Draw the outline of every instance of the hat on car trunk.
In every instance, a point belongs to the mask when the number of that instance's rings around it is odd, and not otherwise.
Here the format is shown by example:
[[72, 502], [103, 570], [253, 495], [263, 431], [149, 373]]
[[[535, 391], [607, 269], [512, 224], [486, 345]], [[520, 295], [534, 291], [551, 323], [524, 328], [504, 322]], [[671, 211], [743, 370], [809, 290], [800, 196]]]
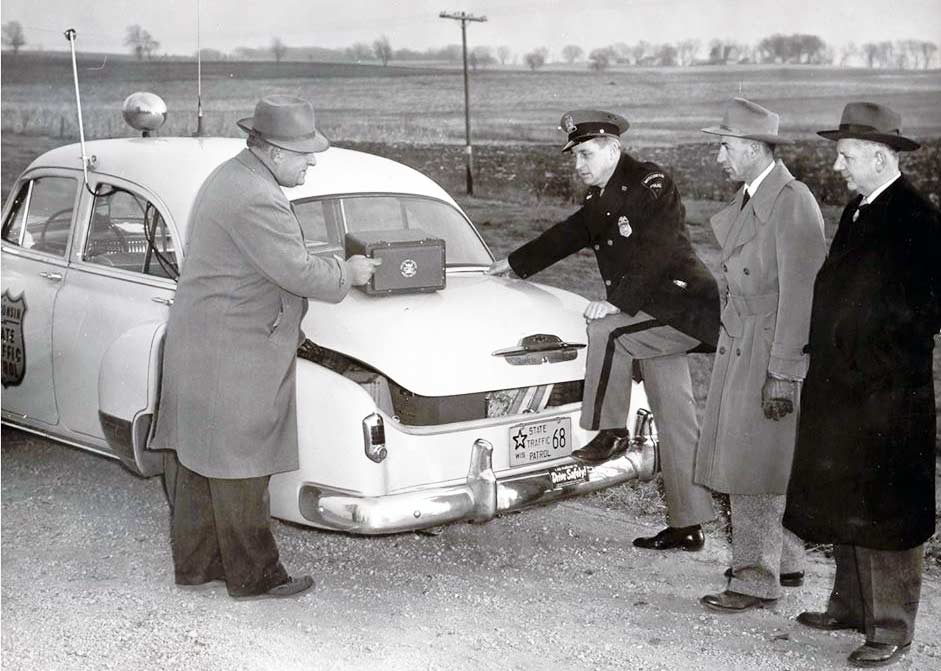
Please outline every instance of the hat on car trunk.
[[330, 142], [315, 126], [315, 118], [313, 106], [306, 100], [293, 96], [276, 94], [263, 97], [256, 105], [253, 116], [237, 120], [237, 125], [247, 132], [255, 132], [271, 145], [301, 153], [311, 153], [323, 151], [330, 147]]

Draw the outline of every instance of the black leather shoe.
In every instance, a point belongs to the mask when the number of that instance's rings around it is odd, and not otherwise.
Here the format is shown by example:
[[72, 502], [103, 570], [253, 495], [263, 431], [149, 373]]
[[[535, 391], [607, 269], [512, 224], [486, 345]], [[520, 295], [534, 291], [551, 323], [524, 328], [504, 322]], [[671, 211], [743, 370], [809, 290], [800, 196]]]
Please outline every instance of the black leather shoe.
[[[804, 579], [804, 572], [780, 573], [779, 579], [780, 585], [786, 587], [798, 587], [803, 585]], [[725, 577], [730, 579], [733, 575], [732, 567], [728, 567], [724, 573]]]
[[891, 664], [899, 660], [910, 648], [910, 644], [900, 645], [888, 644], [866, 641], [863, 645], [856, 649], [848, 656], [848, 660], [851, 665], [857, 667], [876, 667]]
[[826, 612], [805, 611], [800, 613], [796, 618], [797, 622], [809, 627], [825, 631], [852, 630], [862, 631], [861, 627], [848, 621], [842, 620]]
[[308, 575], [297, 577], [289, 577], [285, 582], [275, 586], [260, 594], [238, 595], [233, 595], [233, 597], [239, 600], [254, 600], [270, 598], [282, 598], [294, 596], [302, 593], [314, 586], [314, 580]]
[[703, 548], [705, 540], [704, 534], [700, 525], [680, 528], [669, 527], [650, 537], [639, 537], [633, 540], [633, 545], [639, 548], [661, 550], [680, 548], [685, 551], [697, 551]]
[[629, 443], [627, 430], [618, 429], [603, 429], [584, 447], [572, 452], [571, 456], [578, 461], [590, 464], [603, 462], [626, 452]]
[[775, 599], [766, 599], [727, 590], [720, 593], [706, 595], [700, 599], [700, 603], [706, 607], [717, 612], [730, 613], [736, 613], [764, 607], [775, 602]]

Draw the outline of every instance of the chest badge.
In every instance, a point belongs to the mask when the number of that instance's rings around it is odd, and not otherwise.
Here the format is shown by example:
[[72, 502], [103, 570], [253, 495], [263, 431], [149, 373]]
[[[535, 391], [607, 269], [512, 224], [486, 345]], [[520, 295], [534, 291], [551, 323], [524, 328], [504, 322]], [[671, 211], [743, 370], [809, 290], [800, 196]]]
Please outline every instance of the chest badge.
[[627, 216], [621, 216], [618, 220], [618, 227], [620, 235], [625, 238], [629, 237], [632, 233], [632, 228], [630, 224]]

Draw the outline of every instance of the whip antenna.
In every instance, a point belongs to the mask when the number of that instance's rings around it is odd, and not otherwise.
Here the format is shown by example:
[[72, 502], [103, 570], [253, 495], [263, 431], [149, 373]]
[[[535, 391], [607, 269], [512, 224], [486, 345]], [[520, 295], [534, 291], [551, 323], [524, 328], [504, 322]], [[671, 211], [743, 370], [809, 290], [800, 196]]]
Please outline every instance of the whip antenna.
[[81, 156], [84, 180], [84, 184], [88, 189], [88, 182], [87, 169], [89, 165], [94, 165], [95, 161], [95, 157], [88, 157], [86, 152], [80, 96], [77, 69], [75, 46], [76, 30], [71, 28], [66, 30], [64, 34], [70, 45], [73, 74], [77, 111], [78, 124], [82, 156]]
[[196, 0], [196, 24], [197, 58], [197, 127], [194, 136], [201, 137], [203, 133], [202, 125], [203, 115], [201, 100], [201, 56], [200, 33], [200, 23], [199, 0]]

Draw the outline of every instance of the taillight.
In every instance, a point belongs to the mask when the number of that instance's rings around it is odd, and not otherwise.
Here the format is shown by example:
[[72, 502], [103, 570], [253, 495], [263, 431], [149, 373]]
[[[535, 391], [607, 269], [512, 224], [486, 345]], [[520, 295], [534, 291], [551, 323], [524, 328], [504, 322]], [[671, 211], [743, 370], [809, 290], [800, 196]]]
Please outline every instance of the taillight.
[[382, 462], [387, 456], [387, 449], [385, 446], [385, 437], [384, 424], [381, 416], [376, 413], [372, 413], [362, 420], [365, 453], [368, 458], [377, 463]]

